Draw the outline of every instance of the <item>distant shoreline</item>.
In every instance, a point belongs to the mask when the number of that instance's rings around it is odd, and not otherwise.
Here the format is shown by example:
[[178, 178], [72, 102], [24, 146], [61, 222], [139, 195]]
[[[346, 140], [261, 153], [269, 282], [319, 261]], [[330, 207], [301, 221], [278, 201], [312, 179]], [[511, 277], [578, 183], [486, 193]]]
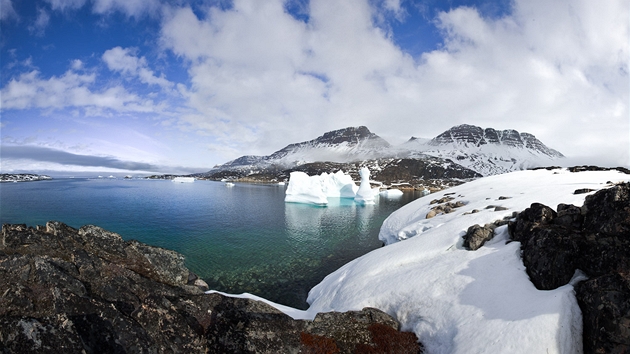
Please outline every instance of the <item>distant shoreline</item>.
[[53, 178], [49, 176], [45, 175], [31, 174], [23, 173], [25, 174], [0, 174], [0, 183], [24, 182], [40, 181], [45, 180], [52, 180]]

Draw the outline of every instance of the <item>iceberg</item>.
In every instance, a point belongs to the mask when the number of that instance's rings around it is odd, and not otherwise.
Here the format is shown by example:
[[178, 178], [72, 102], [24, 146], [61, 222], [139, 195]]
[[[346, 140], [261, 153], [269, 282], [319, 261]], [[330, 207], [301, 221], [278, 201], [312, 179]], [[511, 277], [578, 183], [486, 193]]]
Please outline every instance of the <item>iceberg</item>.
[[354, 198], [359, 188], [355, 184], [351, 177], [340, 170], [335, 173], [329, 174], [325, 172], [318, 176], [308, 176], [306, 173], [297, 171], [290, 173], [289, 185], [286, 191], [285, 202], [306, 203], [320, 205], [324, 205], [328, 204], [328, 198]]
[[286, 191], [285, 202], [302, 203], [321, 205], [325, 205], [328, 203], [327, 196], [325, 195], [323, 190], [320, 176], [308, 176], [305, 172], [295, 171], [290, 173], [289, 184]]
[[379, 194], [385, 197], [393, 198], [400, 197], [404, 194], [403, 193], [401, 190], [397, 189], [390, 189], [382, 191]]
[[355, 197], [354, 196], [354, 201], [360, 204], [375, 204], [374, 198], [375, 194], [373, 189], [371, 187], [369, 182], [370, 172], [367, 167], [364, 167], [359, 170], [359, 174], [361, 177], [361, 183]]
[[192, 183], [196, 180], [195, 179], [194, 177], [174, 177], [176, 178], [172, 179], [172, 182], [179, 183]]
[[328, 197], [350, 198], [354, 198], [358, 190], [358, 188], [353, 181], [351, 176], [346, 174], [340, 170], [333, 174], [322, 173], [320, 177], [324, 194]]

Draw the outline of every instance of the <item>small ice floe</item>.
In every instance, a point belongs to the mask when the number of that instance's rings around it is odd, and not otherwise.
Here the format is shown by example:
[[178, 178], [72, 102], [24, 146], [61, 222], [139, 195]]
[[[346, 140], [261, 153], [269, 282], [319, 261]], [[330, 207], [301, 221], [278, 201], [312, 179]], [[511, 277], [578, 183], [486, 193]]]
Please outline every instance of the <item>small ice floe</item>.
[[175, 177], [172, 181], [172, 182], [179, 183], [192, 183], [196, 180], [195, 179], [194, 177]]
[[234, 187], [235, 184], [232, 182], [226, 182], [225, 185], [227, 187]]
[[380, 193], [379, 194], [384, 197], [391, 198], [401, 197], [403, 194], [403, 192], [401, 190], [397, 189], [388, 189], [386, 190], [380, 191]]

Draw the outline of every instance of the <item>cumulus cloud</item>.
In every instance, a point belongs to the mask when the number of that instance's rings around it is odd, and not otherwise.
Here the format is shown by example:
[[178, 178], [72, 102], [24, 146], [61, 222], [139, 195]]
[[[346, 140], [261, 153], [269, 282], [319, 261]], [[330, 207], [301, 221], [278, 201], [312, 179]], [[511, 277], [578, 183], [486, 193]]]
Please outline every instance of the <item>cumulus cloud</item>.
[[[500, 129], [510, 128], [533, 133], [546, 143], [568, 155], [584, 156], [595, 155], [628, 163], [628, 152], [618, 146], [628, 146], [628, 28], [629, 4], [623, 0], [595, 3], [587, 0], [569, 1], [515, 0], [508, 15], [496, 18], [485, 18], [474, 8], [462, 7], [439, 13], [434, 20], [445, 39], [441, 48], [414, 58], [395, 45], [390, 35], [376, 26], [372, 2], [358, 0], [346, 1], [311, 0], [307, 22], [293, 17], [285, 11], [283, 1], [235, 0], [232, 8], [224, 10], [213, 7], [200, 16], [187, 7], [175, 9], [165, 18], [161, 33], [163, 47], [188, 60], [190, 81], [187, 104], [198, 112], [181, 119], [183, 123], [210, 134], [220, 122], [227, 129], [226, 134], [237, 139], [239, 132], [248, 132], [242, 151], [266, 154], [290, 142], [309, 139], [327, 130], [361, 124], [386, 137], [433, 136], [453, 125], [467, 123]], [[402, 9], [399, 1], [387, 1], [379, 5], [399, 13]]]
[[119, 72], [125, 75], [138, 77], [141, 82], [150, 85], [157, 85], [166, 88], [171, 88], [174, 84], [165, 79], [163, 75], [159, 77], [155, 76], [154, 72], [149, 69], [146, 59], [143, 57], [138, 57], [133, 54], [137, 51], [132, 48], [115, 47], [104, 52], [102, 58], [105, 62], [110, 70]]
[[79, 107], [95, 109], [107, 109], [122, 112], [154, 112], [157, 108], [152, 101], [129, 92], [123, 86], [113, 86], [101, 89], [92, 89], [96, 79], [96, 74], [79, 74], [71, 70], [68, 71], [61, 76], [53, 76], [47, 79], [41, 78], [39, 71], [33, 70], [10, 80], [0, 92], [1, 96], [1, 105], [3, 110], [14, 109], [46, 108], [59, 109], [70, 107]]

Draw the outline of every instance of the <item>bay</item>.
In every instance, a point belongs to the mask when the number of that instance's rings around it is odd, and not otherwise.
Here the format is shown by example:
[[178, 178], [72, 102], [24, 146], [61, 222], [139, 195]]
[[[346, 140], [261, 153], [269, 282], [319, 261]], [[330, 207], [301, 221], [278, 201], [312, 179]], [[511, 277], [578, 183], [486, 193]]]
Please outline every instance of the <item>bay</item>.
[[398, 208], [421, 196], [419, 192], [405, 192], [402, 197], [393, 199], [380, 197], [376, 205], [357, 205], [350, 199], [331, 199], [328, 207], [322, 207], [284, 202], [285, 190], [284, 186], [264, 184], [237, 184], [229, 189], [224, 183], [209, 181], [197, 181], [193, 183], [177, 183], [161, 180], [119, 179], [87, 179], [77, 178], [29, 182], [0, 184], [0, 222], [26, 224], [30, 226], [42, 225], [51, 220], [57, 220], [76, 228], [90, 223], [118, 233], [126, 240], [135, 239], [148, 244], [174, 250], [186, 256], [186, 265], [208, 283], [211, 289], [232, 293], [249, 292], [279, 303], [303, 309], [307, 307], [306, 298], [309, 290], [327, 275], [346, 263], [382, 245], [378, 238], [379, 229], [385, 218]]

